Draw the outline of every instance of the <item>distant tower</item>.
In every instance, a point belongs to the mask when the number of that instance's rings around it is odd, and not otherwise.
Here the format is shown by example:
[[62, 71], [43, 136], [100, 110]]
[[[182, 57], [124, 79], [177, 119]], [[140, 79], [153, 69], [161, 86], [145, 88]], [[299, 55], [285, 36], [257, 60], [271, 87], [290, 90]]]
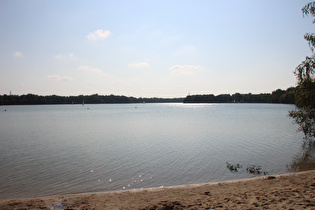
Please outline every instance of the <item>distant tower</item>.
[[10, 90], [10, 97], [12, 95]]

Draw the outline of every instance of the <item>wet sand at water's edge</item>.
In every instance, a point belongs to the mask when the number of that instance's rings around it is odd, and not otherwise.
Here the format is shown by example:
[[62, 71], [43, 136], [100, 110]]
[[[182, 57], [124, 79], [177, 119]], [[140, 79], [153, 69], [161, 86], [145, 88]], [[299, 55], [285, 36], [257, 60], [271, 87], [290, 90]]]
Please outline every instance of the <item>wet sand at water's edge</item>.
[[284, 209], [315, 209], [315, 170], [303, 172], [272, 176], [263, 176], [250, 179], [233, 181], [227, 182], [180, 186], [173, 187], [125, 191], [98, 193], [63, 195], [59, 195], [46, 197], [6, 200], [0, 200], [0, 209], [214, 209], [218, 208], [233, 209], [253, 209], [257, 208]]

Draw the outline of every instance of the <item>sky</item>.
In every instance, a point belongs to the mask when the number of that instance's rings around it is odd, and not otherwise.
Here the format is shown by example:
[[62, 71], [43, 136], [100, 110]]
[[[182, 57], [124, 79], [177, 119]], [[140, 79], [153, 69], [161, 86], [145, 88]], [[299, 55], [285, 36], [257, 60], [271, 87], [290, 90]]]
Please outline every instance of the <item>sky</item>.
[[311, 52], [307, 43], [303, 37], [305, 33], [313, 31], [312, 17], [304, 17], [300, 9], [310, 1], [302, 0], [232, 0], [228, 1], [210, 0], [105, 0], [101, 1], [97, 0], [0, 0], [0, 94], [27, 94], [72, 96], [97, 94], [102, 95], [121, 95], [139, 97], [161, 97], [165, 98], [184, 97], [190, 94], [201, 94], [270, 93], [277, 89], [286, 89], [297, 84], [293, 71]]

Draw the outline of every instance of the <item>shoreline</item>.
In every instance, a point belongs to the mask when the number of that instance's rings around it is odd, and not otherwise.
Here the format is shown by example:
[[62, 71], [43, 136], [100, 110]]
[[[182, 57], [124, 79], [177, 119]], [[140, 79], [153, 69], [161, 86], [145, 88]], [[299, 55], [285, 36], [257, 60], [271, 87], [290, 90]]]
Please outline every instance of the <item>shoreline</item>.
[[[11, 198], [6, 198], [0, 199], [0, 203], [4, 201], [17, 200], [22, 200], [37, 199], [54, 197], [59, 196], [68, 196], [83, 195], [81, 196], [96, 194], [109, 194], [116, 193], [131, 192], [144, 191], [142, 190], [151, 191], [163, 189], [184, 188], [189, 187], [193, 188], [194, 187], [199, 187], [205, 185], [214, 185], [222, 183], [227, 183], [240, 182], [250, 180], [260, 179], [264, 177], [271, 176], [284, 176], [297, 173], [301, 173], [313, 171], [311, 170], [307, 170], [309, 171], [290, 172], [281, 174], [281, 173], [277, 174], [261, 175], [254, 175], [252, 176], [254, 177], [233, 179], [221, 181], [217, 181], [201, 183], [191, 184], [186, 184], [170, 186], [153, 187], [145, 188], [138, 188], [124, 189], [120, 189], [109, 191], [97, 191], [83, 192], [73, 193], [57, 194], [38, 196], [23, 197]], [[314, 171], [315, 173], [315, 168]]]
[[0, 209], [73, 209], [156, 209], [175, 208], [179, 209], [186, 208], [190, 209], [223, 208], [282, 208], [286, 207], [296, 209], [315, 208], [315, 170], [301, 172], [262, 176], [221, 182], [174, 186], [170, 187], [142, 189], [126, 190], [107, 192], [88, 193], [74, 194], [58, 195], [43, 197], [0, 200]]

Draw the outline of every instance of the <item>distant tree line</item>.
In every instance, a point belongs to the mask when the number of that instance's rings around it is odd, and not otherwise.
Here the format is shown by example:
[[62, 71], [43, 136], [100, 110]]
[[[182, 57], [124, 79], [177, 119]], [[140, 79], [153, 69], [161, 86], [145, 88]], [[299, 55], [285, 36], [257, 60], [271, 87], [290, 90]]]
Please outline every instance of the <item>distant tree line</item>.
[[270, 94], [271, 93], [251, 94], [252, 93], [244, 94], [236, 93], [232, 95], [228, 94], [224, 94], [218, 95], [216, 96], [212, 94], [200, 95], [190, 95], [185, 98], [183, 102], [186, 103], [275, 103], [290, 104], [294, 104], [294, 94], [295, 88], [291, 87], [286, 90], [276, 89], [278, 90], [274, 91]]
[[33, 94], [28, 94], [26, 95], [20, 95], [22, 96], [14, 95], [0, 95], [0, 105], [22, 105], [57, 104], [83, 104], [81, 103], [89, 104], [122, 103], [160, 103], [183, 102], [183, 98], [139, 98], [123, 96], [111, 95], [100, 95], [96, 94], [90, 95], [68, 96], [59, 96], [55, 95], [45, 96], [41, 96]]
[[212, 94], [202, 95], [190, 95], [185, 98], [141, 98], [113, 95], [100, 95], [96, 94], [90, 95], [68, 96], [56, 96], [58, 95], [41, 96], [33, 94], [21, 95], [0, 95], [0, 105], [22, 105], [57, 104], [104, 104], [127, 103], [175, 103], [173, 102], [180, 103], [273, 103], [294, 104], [294, 96], [295, 88], [291, 87], [286, 90], [279, 89], [271, 93], [253, 94], [249, 93], [245, 94], [236, 93], [232, 95], [228, 94], [222, 94], [216, 96]]

